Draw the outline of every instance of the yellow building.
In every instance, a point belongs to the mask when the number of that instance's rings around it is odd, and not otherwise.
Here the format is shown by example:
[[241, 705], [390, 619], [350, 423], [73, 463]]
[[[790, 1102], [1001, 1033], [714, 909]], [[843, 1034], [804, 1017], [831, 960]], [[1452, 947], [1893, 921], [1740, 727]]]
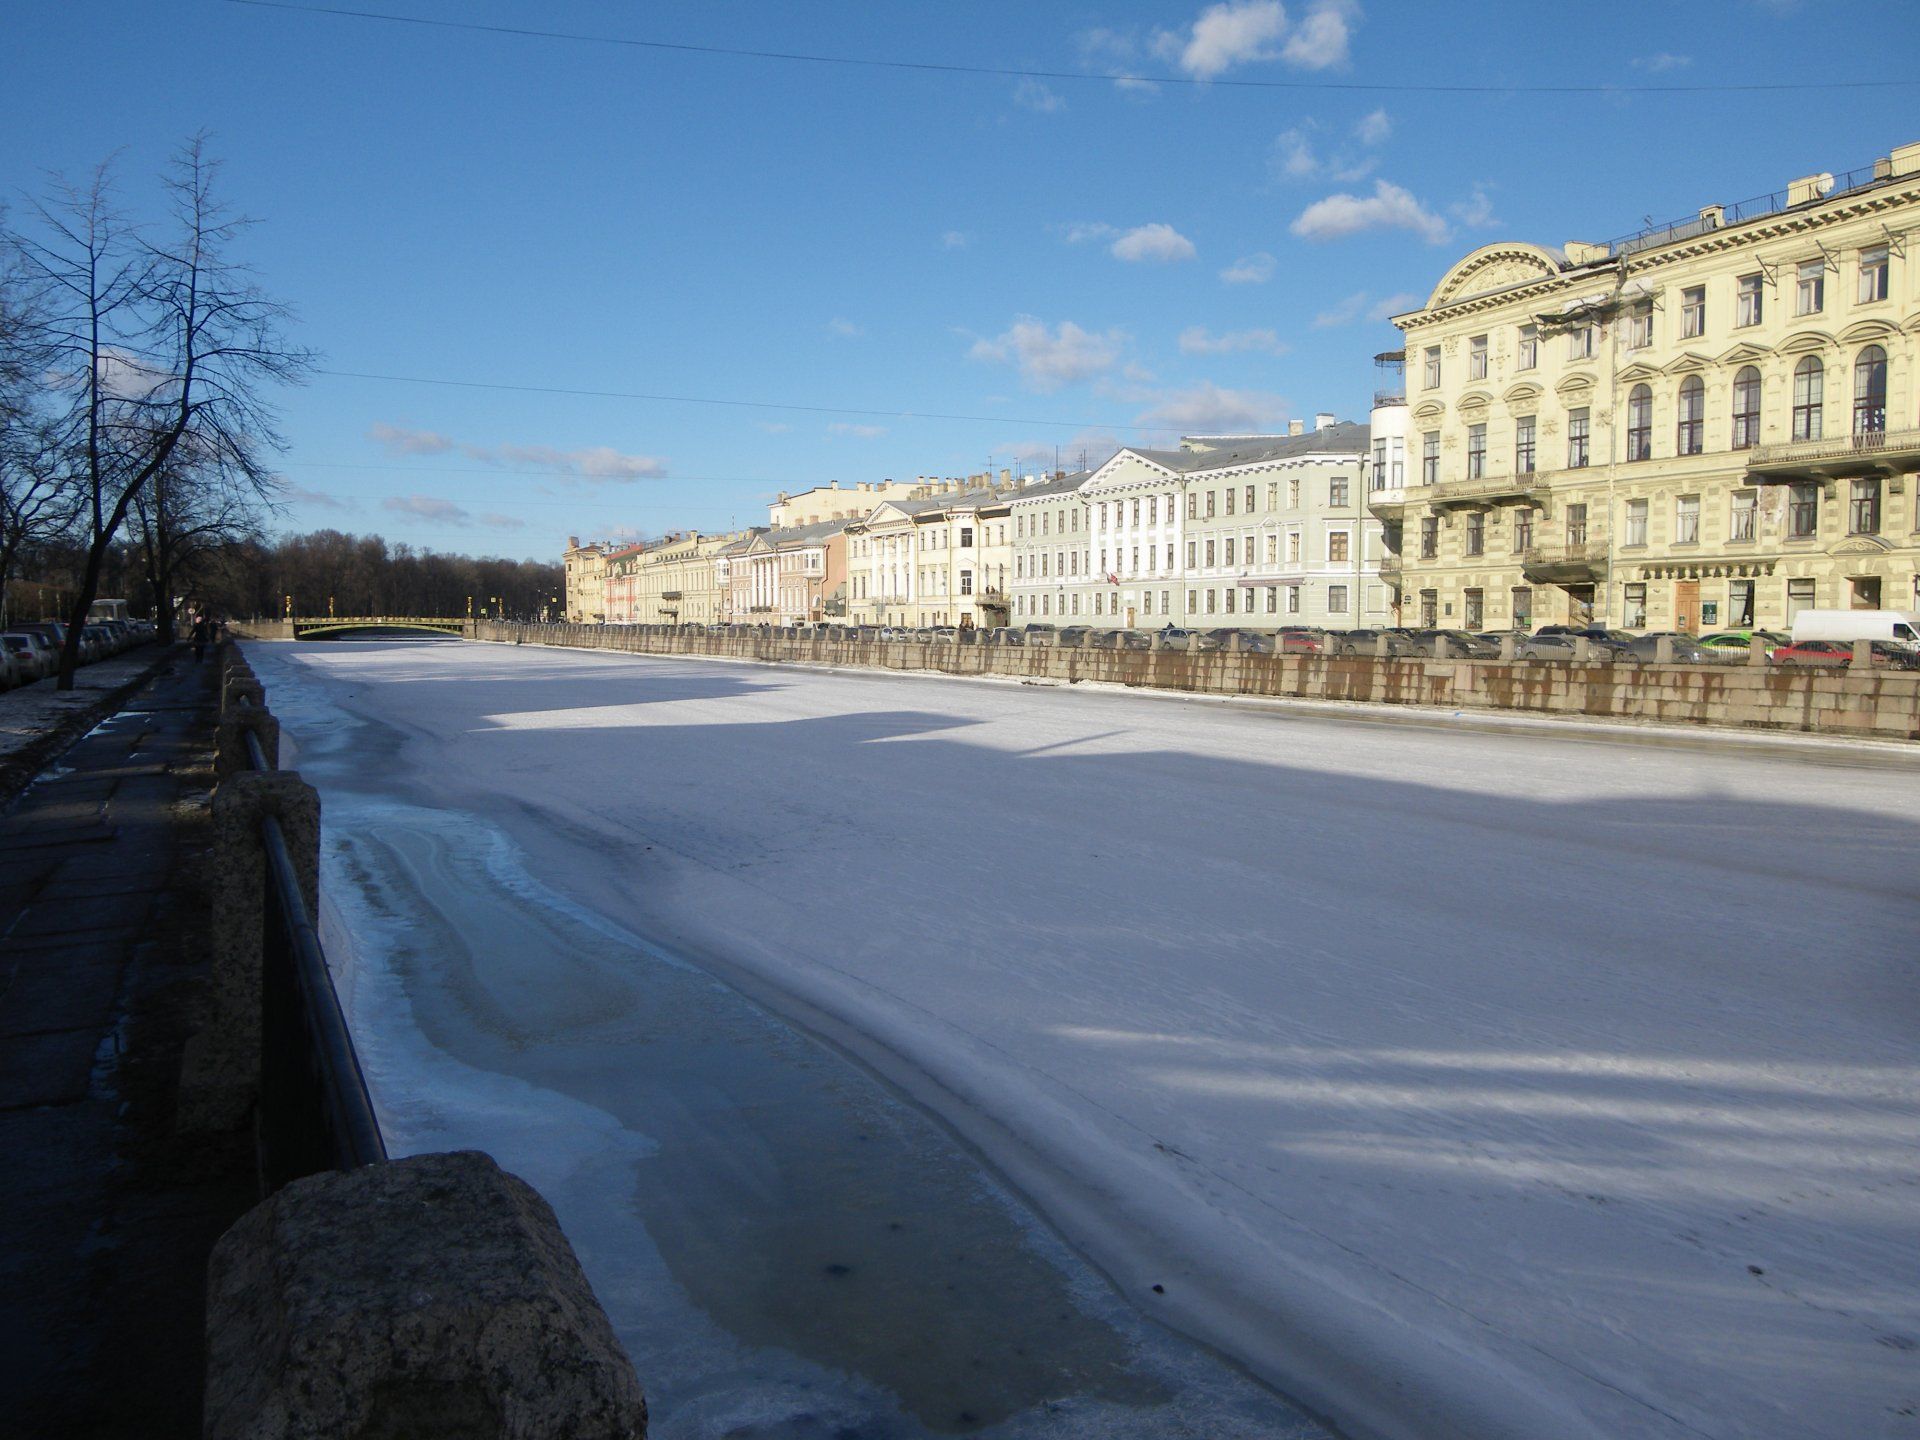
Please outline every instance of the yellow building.
[[846, 532], [850, 619], [855, 623], [910, 627], [991, 628], [1008, 624], [1012, 556], [1010, 508], [1016, 492], [1009, 477], [1005, 486], [992, 486], [984, 474], [966, 481], [931, 481], [917, 488], [914, 497], [884, 502]]
[[565, 618], [570, 623], [603, 623], [607, 618], [605, 588], [608, 554], [617, 547], [606, 541], [592, 541], [582, 544], [578, 537], [570, 537], [564, 554]]
[[739, 533], [708, 535], [690, 532], [669, 538], [648, 549], [640, 560], [635, 620], [645, 623], [665, 624], [712, 623], [723, 619], [720, 587], [716, 577], [715, 558], [723, 548], [744, 537]]
[[[1722, 207], [1607, 244], [1489, 244], [1453, 265], [1422, 309], [1396, 318], [1405, 343], [1406, 482], [1369, 499], [1399, 546], [1382, 570], [1397, 587], [1402, 623], [1488, 629], [1577, 621], [1650, 629], [1782, 628], [1808, 607], [1920, 608], [1915, 579], [1920, 550], [1920, 417], [1913, 358], [1920, 339], [1920, 258], [1907, 234], [1920, 218], [1920, 143], [1850, 174], [1802, 177], [1774, 196]], [[1375, 432], [1401, 402], [1382, 396]]]

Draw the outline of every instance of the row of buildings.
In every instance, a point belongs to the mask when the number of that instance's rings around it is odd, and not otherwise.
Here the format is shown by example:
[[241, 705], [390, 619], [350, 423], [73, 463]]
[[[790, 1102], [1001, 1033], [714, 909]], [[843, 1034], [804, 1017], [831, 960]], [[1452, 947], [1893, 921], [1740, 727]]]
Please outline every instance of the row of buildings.
[[1920, 256], [1908, 253], [1920, 202], [1920, 143], [1851, 173], [1802, 176], [1779, 192], [1603, 243], [1484, 245], [1449, 267], [1422, 308], [1395, 318], [1405, 343], [1375, 358], [1387, 376], [1365, 426], [1321, 415], [1280, 435], [1188, 436], [1177, 450], [1126, 448], [1092, 471], [821, 487], [775, 501], [766, 528], [625, 547], [569, 544], [567, 614], [576, 621], [997, 626], [1042, 622], [1134, 627], [1309, 624], [1340, 628], [1390, 624], [1500, 629], [1569, 621], [1641, 629], [1783, 628], [1804, 607], [1920, 608]]

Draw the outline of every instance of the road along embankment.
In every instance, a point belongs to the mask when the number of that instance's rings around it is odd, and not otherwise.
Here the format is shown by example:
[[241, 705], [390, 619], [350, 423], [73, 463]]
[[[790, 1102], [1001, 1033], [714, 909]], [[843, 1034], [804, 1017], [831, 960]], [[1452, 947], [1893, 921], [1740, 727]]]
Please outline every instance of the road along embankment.
[[674, 627], [542, 625], [479, 621], [473, 638], [502, 643], [531, 643], [660, 655], [694, 656], [1064, 682], [1094, 682], [1199, 694], [1324, 701], [1569, 718], [1656, 722], [1880, 739], [1920, 740], [1920, 673], [1847, 667], [1651, 664], [1398, 658], [1064, 648], [1053, 646], [833, 639], [811, 632], [688, 633]]

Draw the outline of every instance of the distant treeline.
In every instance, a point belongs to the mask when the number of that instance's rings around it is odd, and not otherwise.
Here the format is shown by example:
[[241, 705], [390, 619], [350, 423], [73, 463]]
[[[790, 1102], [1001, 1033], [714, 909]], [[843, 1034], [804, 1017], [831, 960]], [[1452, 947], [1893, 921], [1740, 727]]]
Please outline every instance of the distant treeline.
[[279, 616], [289, 603], [298, 615], [360, 615], [464, 616], [469, 612], [530, 621], [562, 613], [564, 574], [562, 564], [441, 553], [334, 530], [321, 530], [268, 542], [246, 541], [223, 547], [196, 578], [199, 598], [218, 612], [232, 616]]

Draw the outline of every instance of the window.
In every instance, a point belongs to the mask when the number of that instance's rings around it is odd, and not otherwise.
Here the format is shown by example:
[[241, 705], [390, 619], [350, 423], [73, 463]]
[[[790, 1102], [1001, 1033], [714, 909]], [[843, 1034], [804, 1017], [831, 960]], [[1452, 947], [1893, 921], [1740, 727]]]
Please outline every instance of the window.
[[1217, 548], [1215, 539], [1210, 538], [1205, 541], [1204, 550], [1206, 567], [1212, 567], [1216, 566], [1216, 558]]
[[1147, 503], [1147, 524], [1152, 525], [1158, 523], [1158, 497], [1149, 497]]
[[1205, 591], [1205, 611], [1209, 614], [1215, 613], [1216, 607], [1216, 591], [1210, 588]]
[[1627, 348], [1632, 349], [1648, 348], [1653, 342], [1653, 309], [1651, 301], [1644, 300], [1635, 303], [1629, 310], [1627, 328]]
[[1292, 564], [1298, 564], [1302, 557], [1302, 537], [1298, 530], [1288, 532], [1288, 561]]
[[1385, 488], [1387, 480], [1387, 441], [1385, 437], [1378, 437], [1373, 440], [1373, 474], [1371, 488], [1377, 491]]
[[1390, 437], [1391, 488], [1400, 489], [1404, 484], [1404, 462], [1405, 448], [1403, 437]]
[[1534, 539], [1535, 511], [1528, 506], [1516, 510], [1514, 518], [1513, 547], [1515, 553], [1521, 553], [1533, 547]]
[[1791, 538], [1811, 538], [1818, 534], [1818, 504], [1819, 486], [1815, 484], [1796, 484], [1790, 487], [1790, 499], [1788, 509], [1788, 533]]
[[1700, 539], [1700, 496], [1677, 496], [1676, 501], [1674, 544], [1697, 545]]
[[966, 569], [959, 571], [959, 593], [964, 596], [973, 594], [973, 571]]
[[1632, 629], [1646, 628], [1646, 585], [1642, 583], [1630, 583], [1623, 586], [1623, 626]]
[[1760, 324], [1763, 316], [1762, 274], [1750, 274], [1739, 278], [1737, 288], [1736, 327], [1754, 326]]
[[1587, 467], [1589, 463], [1590, 412], [1586, 407], [1568, 411], [1568, 446], [1567, 467], [1574, 469]]
[[1787, 588], [1787, 618], [1789, 622], [1803, 609], [1813, 608], [1815, 604], [1815, 581], [1809, 578], [1789, 580]]
[[1433, 516], [1423, 516], [1420, 522], [1420, 558], [1431, 559], [1437, 557], [1438, 518]]
[[1595, 352], [1595, 327], [1591, 324], [1568, 331], [1568, 359], [1578, 360], [1592, 358]]
[[1464, 591], [1464, 623], [1467, 630], [1479, 630], [1484, 624], [1484, 591], [1477, 588], [1469, 588]]
[[1465, 553], [1470, 556], [1484, 555], [1485, 519], [1484, 512], [1474, 511], [1467, 515], [1465, 523]]
[[1799, 360], [1794, 373], [1792, 417], [1792, 440], [1797, 441], [1816, 440], [1822, 437], [1824, 381], [1824, 367], [1816, 357], [1809, 355]]
[[1349, 479], [1345, 477], [1335, 477], [1329, 481], [1329, 506], [1336, 509], [1345, 508], [1349, 503]]
[[1419, 599], [1422, 628], [1436, 628], [1438, 615], [1438, 605], [1437, 592], [1433, 590], [1421, 590]]
[[1488, 336], [1482, 335], [1471, 338], [1469, 344], [1469, 378], [1473, 380], [1487, 379], [1489, 371]]
[[1538, 368], [1538, 327], [1534, 324], [1526, 324], [1519, 327], [1517, 351], [1517, 368], [1524, 371]]
[[1706, 293], [1704, 286], [1683, 289], [1681, 299], [1681, 339], [1698, 338], [1704, 336], [1705, 328]]
[[1278, 562], [1278, 535], [1274, 533], [1268, 533], [1265, 538], [1265, 561], [1269, 564], [1274, 564]]
[[1427, 347], [1424, 352], [1424, 383], [1426, 389], [1437, 389], [1441, 383], [1441, 353], [1439, 347]]
[[1234, 487], [1228, 486], [1225, 492], [1225, 498], [1224, 513], [1229, 516], [1235, 514], [1235, 505], [1236, 495]]
[[1880, 482], [1876, 477], [1852, 480], [1849, 513], [1849, 533], [1868, 535], [1876, 533], [1879, 529], [1880, 503]]
[[1197, 609], [1197, 590], [1189, 589], [1186, 593], [1186, 610], [1189, 615], [1196, 613]]
[[1215, 491], [1210, 490], [1205, 493], [1205, 518], [1213, 518], [1216, 513], [1216, 505], [1217, 495]]
[[1440, 437], [1438, 432], [1425, 432], [1422, 437], [1421, 481], [1423, 485], [1430, 486], [1438, 482], [1440, 458]]
[[1732, 495], [1729, 530], [1729, 541], [1754, 541], [1756, 534], [1757, 490], [1735, 490]]
[[1485, 474], [1486, 445], [1486, 424], [1468, 426], [1467, 468], [1466, 473], [1467, 479], [1477, 479]]
[[1198, 497], [1196, 492], [1189, 492], [1187, 499], [1187, 519], [1197, 519], [1197, 511]]
[[1330, 614], [1345, 614], [1349, 612], [1348, 586], [1337, 584], [1328, 586], [1327, 599], [1327, 609]]
[[1520, 417], [1516, 420], [1515, 459], [1515, 473], [1521, 475], [1534, 474], [1536, 467], [1536, 418], [1530, 415]]
[[1277, 614], [1278, 604], [1278, 587], [1270, 585], [1265, 587], [1265, 614]]
[[1329, 531], [1327, 542], [1327, 558], [1330, 563], [1344, 563], [1350, 559], [1350, 533], [1344, 530]]
[[1299, 585], [1290, 585], [1285, 587], [1287, 592], [1286, 612], [1290, 614], [1299, 614], [1301, 610], [1301, 590]]
[[1761, 385], [1760, 374], [1756, 367], [1743, 367], [1736, 375], [1733, 384], [1732, 445], [1735, 450], [1750, 448], [1758, 444], [1760, 431]]
[[1229, 614], [1235, 613], [1236, 605], [1236, 590], [1228, 587], [1223, 593], [1224, 611]]
[[1301, 482], [1297, 477], [1288, 481], [1288, 504], [1290, 508], [1298, 508], [1301, 500]]
[[1859, 266], [1857, 300], [1863, 304], [1887, 299], [1889, 294], [1889, 247], [1884, 244], [1862, 249], [1859, 256]]
[[963, 526], [960, 530], [959, 548], [972, 548], [974, 541], [974, 533], [971, 527]]
[[1621, 544], [1626, 547], [1643, 547], [1647, 544], [1649, 503], [1646, 499], [1634, 499], [1626, 502], [1625, 525]]
[[1153, 592], [1149, 591], [1142, 591], [1142, 615], [1150, 615], [1153, 613]]
[[1245, 512], [1251, 514], [1255, 509], [1255, 485], [1249, 484], [1245, 486], [1243, 504]]
[[1566, 511], [1568, 545], [1582, 548], [1587, 542], [1587, 505], [1583, 503], [1568, 504]]
[[1886, 351], [1877, 344], [1862, 350], [1856, 361], [1854, 374], [1853, 434], [1882, 433], [1886, 427], [1887, 384], [1888, 372]]
[[1800, 263], [1797, 270], [1796, 313], [1802, 316], [1821, 313], [1824, 303], [1824, 284], [1825, 260], [1816, 259]]
[[1728, 624], [1734, 628], [1751, 628], [1754, 623], [1754, 607], [1755, 585], [1753, 581], [1736, 580], [1729, 583]]
[[1522, 630], [1530, 630], [1532, 622], [1532, 591], [1530, 587], [1516, 587], [1511, 590], [1512, 616], [1515, 628]]
[[1131, 501], [1131, 522], [1134, 526], [1138, 526], [1141, 522], [1141, 500], [1136, 498]]
[[1629, 394], [1627, 410], [1627, 438], [1626, 459], [1631, 462], [1651, 459], [1652, 401], [1650, 386], [1636, 385]]
[[1695, 455], [1702, 452], [1704, 441], [1705, 388], [1703, 380], [1697, 376], [1688, 376], [1681, 384], [1678, 394], [1676, 433], [1676, 453], [1682, 455]]
[[1228, 537], [1224, 540], [1223, 553], [1223, 563], [1229, 567], [1235, 564], [1236, 545], [1233, 537]]

